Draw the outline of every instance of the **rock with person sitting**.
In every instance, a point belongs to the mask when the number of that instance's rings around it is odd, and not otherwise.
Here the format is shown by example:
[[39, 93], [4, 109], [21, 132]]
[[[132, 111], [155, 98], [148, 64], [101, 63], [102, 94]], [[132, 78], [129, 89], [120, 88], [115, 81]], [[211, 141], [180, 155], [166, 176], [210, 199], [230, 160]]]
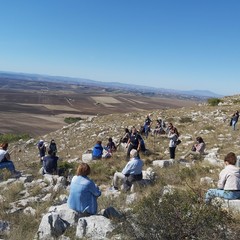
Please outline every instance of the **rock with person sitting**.
[[224, 161], [225, 166], [223, 170], [220, 172], [217, 187], [216, 189], [209, 189], [206, 194], [205, 196], [205, 200], [208, 204], [209, 203], [211, 202], [213, 198], [219, 197], [225, 199], [231, 200], [236, 199], [240, 199], [240, 171], [239, 167], [235, 166], [237, 159], [235, 153], [231, 152], [225, 156]]
[[10, 171], [12, 175], [12, 176], [17, 177], [21, 175], [20, 172], [16, 171], [15, 168], [15, 167], [12, 161], [11, 160], [10, 153], [9, 155], [8, 148], [8, 143], [6, 142], [0, 144], [0, 169], [6, 169]]
[[94, 146], [92, 150], [92, 159], [94, 160], [101, 159], [103, 154], [103, 152], [102, 141], [98, 140]]
[[68, 200], [68, 204], [69, 208], [74, 210], [80, 213], [84, 216], [88, 216], [97, 214], [97, 199], [101, 194], [101, 192], [98, 187], [92, 180], [88, 178], [88, 174], [89, 175], [91, 171], [90, 166], [86, 163], [80, 163], [77, 169], [76, 174], [72, 179], [71, 181], [70, 188], [70, 194]]
[[191, 150], [190, 150], [183, 156], [180, 158], [184, 160], [185, 159], [191, 155], [196, 158], [197, 157], [199, 157], [204, 154], [204, 152], [206, 145], [202, 137], [198, 136], [196, 139], [196, 143], [192, 146]]
[[43, 157], [43, 165], [42, 172], [43, 176], [45, 174], [58, 174], [58, 158], [55, 154], [55, 153], [52, 149], [48, 149], [48, 155]]
[[130, 152], [131, 159], [130, 160], [123, 169], [122, 172], [115, 172], [114, 176], [113, 177], [113, 181], [112, 183], [113, 189], [118, 190], [120, 181], [123, 183], [122, 190], [129, 191], [133, 183], [134, 182], [142, 180], [143, 175], [142, 174], [143, 162], [138, 156], [138, 152], [136, 149], [132, 149]]

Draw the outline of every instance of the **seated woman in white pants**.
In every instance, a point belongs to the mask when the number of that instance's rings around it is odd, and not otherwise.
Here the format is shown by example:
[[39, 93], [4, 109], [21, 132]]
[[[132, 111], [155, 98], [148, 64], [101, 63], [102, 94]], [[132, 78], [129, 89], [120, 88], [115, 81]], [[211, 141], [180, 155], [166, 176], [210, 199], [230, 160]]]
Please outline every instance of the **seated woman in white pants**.
[[114, 189], [118, 190], [118, 183], [120, 179], [123, 183], [124, 181], [124, 190], [128, 190], [130, 189], [132, 184], [134, 181], [138, 181], [142, 179], [142, 172], [143, 162], [139, 157], [138, 159], [138, 154], [137, 150], [133, 149], [130, 152], [131, 159], [130, 160], [126, 165], [122, 171], [123, 172], [117, 172], [114, 174], [113, 181], [113, 185]]

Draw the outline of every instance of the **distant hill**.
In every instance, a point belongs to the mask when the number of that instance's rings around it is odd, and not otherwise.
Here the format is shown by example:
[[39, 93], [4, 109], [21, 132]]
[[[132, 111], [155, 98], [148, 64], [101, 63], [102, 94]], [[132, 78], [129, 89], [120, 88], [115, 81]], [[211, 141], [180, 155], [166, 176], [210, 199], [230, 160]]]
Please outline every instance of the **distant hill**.
[[91, 86], [107, 88], [124, 91], [128, 91], [142, 94], [148, 96], [160, 95], [165, 97], [169, 97], [190, 98], [190, 99], [195, 98], [199, 98], [200, 100], [212, 97], [223, 97], [223, 96], [207, 90], [200, 90], [184, 91], [171, 89], [159, 88], [138, 85], [132, 84], [128, 84], [116, 82], [104, 82], [87, 79], [81, 78], [77, 78], [58, 76], [53, 76], [37, 74], [19, 73], [8, 72], [0, 71], [0, 79], [12, 79], [36, 81], [47, 82], [59, 82], [67, 84], [74, 84], [86, 86]]

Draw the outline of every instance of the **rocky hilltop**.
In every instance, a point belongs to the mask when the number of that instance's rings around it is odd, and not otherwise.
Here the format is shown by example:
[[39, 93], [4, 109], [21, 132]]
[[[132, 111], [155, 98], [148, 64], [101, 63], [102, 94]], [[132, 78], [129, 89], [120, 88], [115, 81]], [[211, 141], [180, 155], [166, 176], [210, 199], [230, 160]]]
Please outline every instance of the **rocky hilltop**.
[[[65, 204], [68, 196], [70, 176], [72, 176], [78, 163], [82, 161], [82, 156], [87, 150], [92, 148], [97, 140], [102, 140], [103, 145], [107, 145], [107, 138], [112, 137], [115, 143], [119, 143], [126, 127], [130, 128], [134, 126], [140, 129], [144, 122], [146, 115], [150, 114], [153, 121], [152, 128], [156, 126], [156, 120], [160, 118], [167, 122], [172, 122], [178, 129], [182, 142], [176, 149], [176, 161], [189, 150], [193, 144], [196, 137], [201, 136], [206, 144], [206, 156], [193, 165], [190, 158], [185, 164], [173, 164], [169, 158], [168, 145], [169, 141], [166, 135], [151, 135], [144, 141], [148, 150], [148, 155], [140, 154], [145, 163], [144, 170], [154, 172], [156, 177], [153, 185], [133, 193], [110, 192], [112, 175], [116, 170], [120, 171], [126, 163], [125, 158], [126, 153], [124, 148], [119, 148], [112, 158], [89, 162], [92, 169], [91, 177], [98, 184], [104, 194], [99, 199], [99, 210], [113, 206], [117, 211], [113, 213], [119, 217], [131, 215], [131, 210], [143, 197], [149, 195], [152, 189], [162, 189], [169, 185], [175, 185], [181, 188], [186, 188], [186, 182], [181, 182], [178, 174], [183, 171], [182, 168], [198, 169], [197, 177], [191, 180], [190, 184], [192, 188], [199, 187], [200, 178], [209, 177], [208, 185], [214, 183], [222, 166], [222, 161], [227, 152], [232, 151], [239, 155], [240, 136], [239, 138], [240, 125], [237, 125], [237, 130], [233, 131], [229, 124], [231, 116], [240, 106], [240, 95], [222, 98], [218, 106], [211, 106], [205, 103], [187, 108], [143, 111], [120, 114], [111, 114], [103, 116], [91, 117], [66, 126], [56, 131], [37, 138], [10, 144], [11, 157], [17, 169], [23, 173], [21, 178], [12, 178], [3, 173], [3, 178], [0, 184], [1, 192], [0, 199], [1, 203], [0, 234], [6, 239], [73, 239], [85, 237], [87, 239], [123, 239], [128, 237], [106, 217], [98, 216], [79, 220], [75, 213], [69, 210]], [[54, 138], [58, 148], [59, 165], [67, 170], [66, 175], [60, 177], [47, 175], [43, 177], [39, 172], [40, 167], [37, 144], [41, 138], [47, 143]], [[203, 192], [210, 187], [205, 184], [199, 188]]]

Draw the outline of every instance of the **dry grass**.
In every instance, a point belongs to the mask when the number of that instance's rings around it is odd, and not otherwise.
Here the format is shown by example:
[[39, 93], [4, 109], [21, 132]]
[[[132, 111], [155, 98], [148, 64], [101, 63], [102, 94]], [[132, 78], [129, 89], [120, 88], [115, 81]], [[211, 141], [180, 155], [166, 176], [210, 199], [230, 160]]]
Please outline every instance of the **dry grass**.
[[[155, 120], [159, 117], [163, 117], [166, 121], [171, 122], [177, 127], [181, 135], [182, 143], [177, 147], [176, 154], [176, 160], [189, 150], [193, 142], [197, 136], [202, 136], [206, 143], [206, 152], [213, 148], [219, 148], [219, 156], [221, 160], [228, 152], [232, 151], [240, 155], [239, 144], [240, 146], [240, 122], [237, 126], [238, 128], [234, 133], [228, 124], [229, 118], [234, 111], [240, 107], [238, 100], [236, 105], [220, 106], [197, 106], [189, 108], [144, 111], [121, 114], [110, 114], [105, 116], [97, 117], [90, 121], [86, 120], [81, 121], [72, 124], [67, 127], [40, 137], [36, 141], [42, 138], [48, 141], [54, 138], [58, 146], [58, 154], [63, 165], [65, 161], [76, 158], [80, 159], [84, 151], [93, 147], [97, 139], [101, 139], [106, 146], [108, 137], [114, 137], [118, 142], [124, 133], [124, 128], [134, 126], [138, 128], [142, 125], [147, 114], [151, 113], [151, 118]], [[153, 186], [139, 190], [138, 198], [133, 205], [153, 192], [161, 192], [164, 186], [169, 185], [173, 185], [180, 189], [191, 191], [197, 194], [203, 200], [205, 192], [211, 186], [205, 185], [200, 185], [200, 178], [208, 176], [217, 180], [220, 169], [200, 162], [191, 169], [184, 168], [180, 165], [173, 165], [172, 167], [160, 169], [154, 167], [154, 170], [157, 174], [158, 178]], [[23, 189], [23, 185], [19, 184], [14, 184], [9, 187], [8, 191], [2, 191], [7, 200], [0, 203], [1, 217], [11, 222], [14, 227], [8, 239], [15, 239], [14, 236], [19, 231], [18, 239], [32, 239], [39, 223], [41, 216], [54, 201], [60, 193], [53, 194], [50, 200], [43, 204], [36, 203], [32, 205], [37, 211], [36, 217], [32, 222], [30, 217], [22, 218], [21, 214], [17, 214], [15, 218], [6, 214], [9, 204], [19, 198], [19, 192]], [[91, 163], [91, 167], [92, 171], [90, 177], [99, 185], [110, 186], [114, 172], [122, 170], [126, 163], [125, 159], [126, 153], [119, 149], [110, 159], [104, 159]], [[17, 168], [25, 173], [33, 174], [35, 179], [40, 177], [38, 172], [40, 167], [37, 148], [35, 144], [30, 144], [26, 147], [18, 143], [19, 147], [12, 153], [12, 158]], [[146, 146], [152, 153], [148, 156], [140, 154], [144, 162], [144, 169], [151, 165], [153, 160], [165, 159], [169, 159], [168, 147], [169, 141], [165, 135], [155, 136], [151, 135], [145, 140]], [[101, 196], [98, 201], [100, 209], [112, 206], [122, 210], [126, 207], [126, 194], [122, 193], [118, 198], [114, 198]], [[41, 193], [40, 187], [36, 187], [31, 190], [31, 195], [35, 196]], [[222, 116], [227, 116], [227, 121], [220, 120]], [[186, 140], [184, 136], [191, 136], [192, 140]], [[71, 166], [75, 172], [77, 162]], [[69, 229], [69, 235], [73, 234]], [[14, 145], [15, 144], [10, 144], [10, 148]], [[31, 232], [27, 227], [31, 228]], [[153, 128], [156, 122], [154, 121]]]

